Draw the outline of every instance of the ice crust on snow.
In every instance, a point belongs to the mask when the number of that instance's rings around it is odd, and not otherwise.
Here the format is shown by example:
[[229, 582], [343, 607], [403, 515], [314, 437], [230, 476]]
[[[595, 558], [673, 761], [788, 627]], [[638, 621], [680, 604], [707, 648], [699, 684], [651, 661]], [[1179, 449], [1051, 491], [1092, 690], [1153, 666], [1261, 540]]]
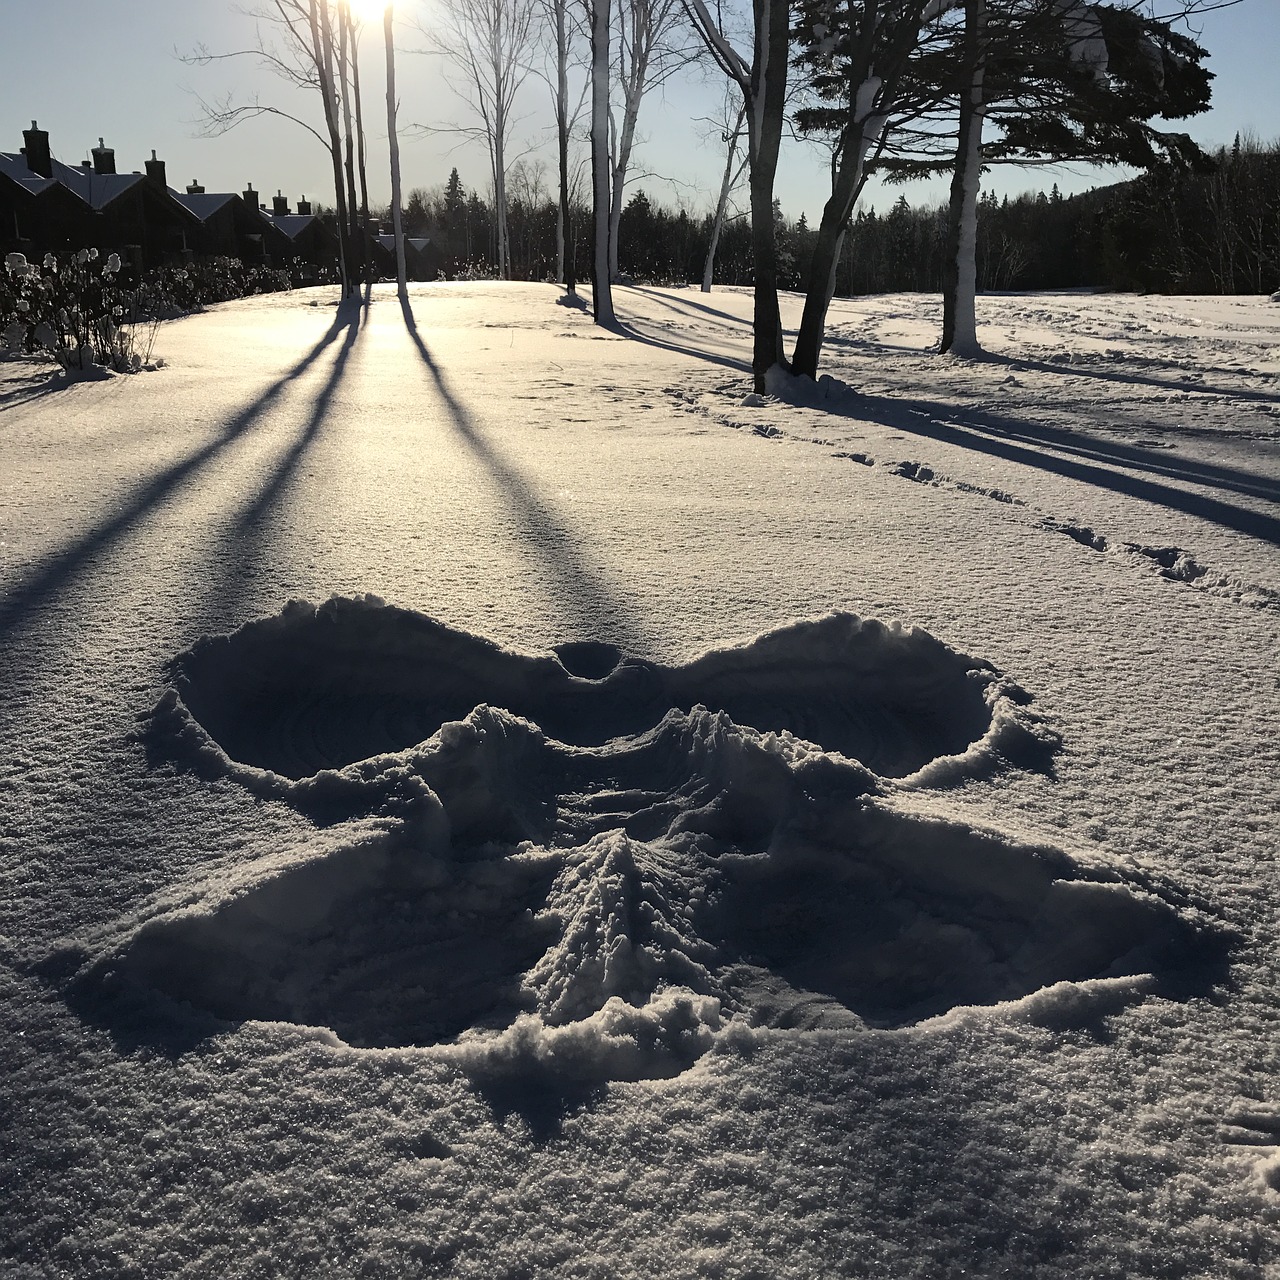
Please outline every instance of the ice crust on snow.
[[[1083, 1017], [1099, 1003], [1075, 983], [1158, 971], [1194, 944], [1197, 929], [1157, 894], [1110, 871], [1084, 867], [1057, 849], [892, 809], [892, 792], [945, 784], [1008, 762], [1032, 763], [1055, 746], [1015, 685], [921, 631], [840, 615], [792, 625], [674, 667], [647, 663], [594, 641], [564, 646], [558, 655], [526, 656], [370, 597], [290, 604], [282, 614], [200, 642], [173, 662], [175, 686], [159, 703], [146, 734], [153, 752], [232, 779], [320, 820], [374, 819], [351, 844], [288, 867], [251, 870], [217, 900], [152, 919], [92, 967], [88, 983], [160, 992], [217, 1019], [281, 1021], [328, 1028], [353, 1047], [430, 1046], [472, 1073], [496, 1077], [549, 1071], [577, 1080], [649, 1078], [681, 1072], [725, 1035], [766, 1034], [769, 1028], [904, 1027], [969, 1006], [1022, 1001], [1019, 1017]], [[900, 775], [896, 782], [871, 770], [859, 756]]]

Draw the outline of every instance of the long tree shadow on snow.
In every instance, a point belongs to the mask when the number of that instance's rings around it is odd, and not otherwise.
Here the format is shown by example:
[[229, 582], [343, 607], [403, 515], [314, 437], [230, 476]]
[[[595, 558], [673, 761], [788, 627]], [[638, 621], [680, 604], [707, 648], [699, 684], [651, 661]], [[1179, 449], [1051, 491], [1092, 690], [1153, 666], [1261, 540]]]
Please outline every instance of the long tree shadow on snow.
[[[1141, 478], [1121, 474], [1094, 463], [1110, 463], [1132, 470], [1142, 470], [1195, 485], [1222, 489], [1273, 502], [1280, 502], [1280, 484], [1233, 468], [1182, 460], [1175, 462], [1140, 447], [1105, 443], [1093, 438], [968, 407], [858, 393], [848, 407], [826, 403], [826, 411], [842, 417], [869, 418], [892, 428], [1025, 464], [1171, 508], [1280, 546], [1280, 518]], [[644, 344], [742, 372], [750, 372], [750, 360], [736, 359], [642, 333], [633, 321], [617, 324], [618, 331]], [[1042, 452], [1037, 446], [1068, 452], [1090, 461], [1077, 461]], [[1167, 389], [1186, 389], [1186, 385], [1145, 380]], [[1080, 371], [1049, 364], [1043, 368], [1058, 373]], [[965, 423], [948, 423], [937, 419], [964, 415]], [[1034, 362], [1009, 360], [1013, 364], [1039, 368]], [[1256, 393], [1247, 393], [1247, 398], [1276, 400]]]
[[[1003, 438], [1017, 439], [1035, 446], [1044, 445], [1092, 460], [1150, 472], [1202, 486], [1225, 489], [1245, 495], [1280, 503], [1280, 481], [1236, 468], [1180, 457], [1119, 441], [1104, 440], [1069, 428], [1054, 427], [1043, 423], [1018, 420], [1016, 430], [1004, 425], [994, 428]], [[1032, 368], [1060, 374], [1085, 371], [1050, 363], [1043, 364], [1023, 359], [984, 354], [978, 359], [983, 362], [1003, 364], [1016, 369]], [[909, 400], [910, 406], [933, 415], [960, 414], [978, 417], [984, 412], [963, 405], [947, 406], [938, 403]], [[827, 336], [824, 346], [855, 347], [864, 351], [889, 346], [875, 341]], [[902, 350], [920, 356], [920, 349], [891, 346], [891, 350]], [[1172, 383], [1167, 388], [1177, 389], [1188, 384]], [[1224, 390], [1212, 393], [1228, 396], [1236, 393]], [[1092, 376], [1108, 376], [1094, 372]]]
[[[1280, 395], [1270, 393], [1171, 378], [1167, 379], [1102, 367], [1041, 360], [1025, 355], [1013, 355], [982, 350], [976, 355], [964, 357], [964, 363], [1002, 365], [1013, 369], [1053, 374], [1063, 378], [1077, 375], [1083, 378], [1149, 387], [1157, 390], [1245, 400], [1280, 405]], [[823, 338], [823, 347], [869, 351], [882, 350], [913, 356], [937, 354], [936, 347], [923, 348], [911, 342], [894, 342], [847, 332], [849, 321], [834, 322]], [[1121, 357], [1131, 363], [1141, 363], [1173, 369], [1181, 367], [1171, 360], [1163, 361], [1131, 355]], [[1239, 374], [1240, 370], [1217, 366], [1197, 367], [1197, 372], [1228, 375]]]
[[[1243, 495], [1280, 503], [1280, 480], [1230, 467], [1172, 456], [1139, 446], [1104, 440], [1077, 432], [1044, 424], [1021, 421], [1016, 429], [999, 428], [1003, 438], [1016, 439], [1033, 446], [1042, 445], [1092, 461], [1112, 464], [1210, 488], [1218, 488]], [[921, 406], [933, 415], [946, 412], [942, 405], [930, 404]], [[958, 411], [969, 416], [971, 410], [964, 408]]]
[[237, 510], [208, 554], [209, 578], [205, 596], [206, 612], [211, 618], [224, 619], [230, 606], [247, 595], [247, 586], [258, 571], [271, 538], [270, 529], [271, 518], [307, 452], [313, 447], [330, 415], [332, 401], [361, 332], [364, 308], [350, 305], [339, 314], [339, 328], [347, 331], [321, 388], [315, 396], [308, 421], [293, 443], [282, 453], [256, 495]]
[[637, 321], [619, 321], [614, 330], [633, 340], [672, 353], [689, 357], [726, 368], [738, 373], [751, 374], [751, 362], [749, 358], [745, 359], [716, 354], [695, 346], [683, 344], [644, 333], [637, 326]]
[[[822, 406], [836, 416], [875, 422], [896, 430], [1025, 465], [1187, 514], [1280, 546], [1280, 518], [1215, 498], [1080, 460], [1058, 456], [1044, 449], [1077, 449], [1082, 442], [1068, 432], [1059, 433], [1029, 426], [1025, 421], [973, 408], [855, 393], [843, 404], [837, 402]], [[1190, 483], [1231, 487], [1213, 473], [1230, 469], [1194, 466], [1179, 470], [1171, 468], [1164, 473]], [[1101, 450], [1092, 456], [1130, 469], [1142, 465], [1121, 455], [1111, 459]], [[938, 420], [942, 417], [966, 419], [962, 422]], [[1270, 494], [1250, 491], [1251, 495], [1270, 498]]]
[[[1174, 456], [1166, 452], [1104, 439], [1075, 430], [995, 414], [963, 404], [952, 405], [909, 398], [900, 401], [881, 395], [881, 401], [901, 404], [905, 409], [934, 417], [965, 417], [974, 419], [974, 425], [1007, 440], [1015, 440], [1034, 447], [1044, 446], [1091, 461], [1117, 465], [1211, 488], [1216, 488], [1280, 503], [1280, 480], [1227, 466]], [[1025, 366], [1026, 361], [1007, 361], [1010, 365]], [[877, 398], [857, 393], [865, 399]]]
[[481, 427], [451, 389], [436, 360], [419, 333], [408, 299], [400, 300], [407, 331], [446, 410], [448, 423], [477, 461], [481, 463], [516, 513], [525, 536], [519, 550], [537, 558], [538, 563], [565, 589], [556, 595], [563, 608], [571, 600], [573, 616], [566, 618], [577, 639], [584, 639], [600, 628], [602, 620], [608, 619], [617, 642], [633, 640], [633, 611], [583, 559], [575, 545], [575, 536], [555, 514], [525, 477], [494, 448]]
[[12, 635], [98, 557], [135, 528], [168, 497], [258, 423], [263, 413], [282, 395], [287, 386], [305, 373], [351, 322], [351, 311], [359, 302], [341, 304], [333, 323], [314, 347], [228, 422], [216, 438], [153, 476], [121, 504], [112, 517], [100, 523], [62, 549], [36, 562], [23, 582], [0, 599], [0, 638]]
[[[715, 307], [683, 297], [673, 299], [665, 296], [655, 289], [638, 286], [630, 286], [632, 291], [679, 314], [698, 312], [739, 329], [750, 332], [754, 321], [749, 317], [741, 317]], [[698, 317], [690, 315], [691, 320]]]
[[1060, 376], [1075, 376], [1130, 385], [1147, 386], [1160, 390], [1252, 401], [1269, 404], [1280, 404], [1280, 396], [1272, 393], [1167, 379], [1073, 364], [1065, 364], [1022, 357], [984, 354], [982, 358], [991, 362], [1009, 365], [1037, 372], [1056, 374]]

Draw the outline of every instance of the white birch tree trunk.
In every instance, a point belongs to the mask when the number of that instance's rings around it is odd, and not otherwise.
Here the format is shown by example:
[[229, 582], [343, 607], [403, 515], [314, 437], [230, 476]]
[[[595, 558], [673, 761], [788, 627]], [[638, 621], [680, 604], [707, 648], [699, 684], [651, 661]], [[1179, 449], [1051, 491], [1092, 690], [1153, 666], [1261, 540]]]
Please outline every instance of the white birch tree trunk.
[[619, 252], [618, 235], [623, 207], [626, 177], [633, 149], [639, 110], [648, 71], [648, 51], [642, 43], [646, 37], [635, 16], [635, 6], [646, 0], [628, 0], [632, 7], [631, 66], [621, 66], [623, 89], [622, 121], [618, 129], [617, 150], [613, 160], [611, 179], [612, 187], [609, 217], [609, 264], [611, 281], [619, 277]]
[[350, 95], [348, 27], [345, 4], [340, 2], [338, 13], [339, 41], [338, 50], [338, 82], [340, 90], [344, 137], [344, 165], [346, 174], [349, 221], [350, 230], [353, 237], [357, 234], [357, 216], [358, 206], [356, 192], [353, 121]]
[[349, 296], [353, 290], [349, 250], [348, 215], [342, 169], [342, 157], [335, 84], [331, 13], [328, 0], [309, 0], [308, 17], [312, 47], [324, 107], [335, 188], [335, 198], [338, 222], [339, 260], [343, 298]]
[[557, 134], [559, 185], [556, 232], [556, 280], [566, 285], [568, 292], [573, 292], [575, 282], [568, 276], [566, 250], [569, 212], [568, 137], [569, 132], [568, 107], [568, 33], [566, 27], [565, 0], [556, 0], [554, 11], [556, 51], [556, 91], [555, 110]]
[[383, 23], [386, 58], [386, 92], [390, 163], [392, 224], [396, 252], [398, 297], [407, 301], [407, 268], [401, 204], [402, 200], [400, 163], [397, 124], [397, 112], [393, 23], [393, 5], [388, 3], [384, 11]]
[[983, 116], [981, 105], [976, 105], [972, 115], [965, 144], [963, 201], [958, 231], [956, 269], [955, 325], [950, 349], [955, 355], [974, 356], [981, 353], [976, 327], [977, 257], [977, 218], [980, 183]]
[[984, 110], [983, 91], [986, 54], [986, 19], [985, 0], [965, 0], [966, 63], [969, 69], [969, 83], [960, 104], [956, 165], [952, 179], [948, 216], [948, 260], [944, 268], [943, 327], [939, 350], [968, 358], [982, 354], [976, 331], [977, 218], [981, 168], [981, 146]]
[[351, 19], [349, 0], [346, 10], [347, 22], [351, 25], [352, 73], [352, 92], [353, 96], [357, 153], [357, 172], [359, 181], [362, 258], [366, 281], [372, 281], [369, 233], [370, 216], [366, 162], [366, 148], [360, 75], [358, 31]]

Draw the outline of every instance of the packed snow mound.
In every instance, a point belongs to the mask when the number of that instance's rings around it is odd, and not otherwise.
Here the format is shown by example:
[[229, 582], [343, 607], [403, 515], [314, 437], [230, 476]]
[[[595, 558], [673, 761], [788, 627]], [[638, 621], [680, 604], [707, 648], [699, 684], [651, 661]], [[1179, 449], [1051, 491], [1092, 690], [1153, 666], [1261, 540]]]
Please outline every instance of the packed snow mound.
[[828, 374], [822, 374], [816, 380], [806, 375], [797, 375], [780, 365], [773, 365], [765, 374], [765, 386], [769, 394], [780, 400], [798, 407], [820, 408], [845, 399], [852, 394], [852, 389], [844, 382]]
[[296, 780], [418, 744], [485, 704], [529, 721], [560, 743], [588, 747], [643, 733], [657, 725], [668, 711], [704, 706], [762, 732], [785, 732], [848, 756], [887, 777], [906, 778], [941, 758], [967, 754], [974, 770], [988, 757], [1048, 743], [1048, 736], [1024, 707], [1025, 695], [985, 663], [956, 652], [922, 631], [839, 613], [762, 635], [745, 646], [715, 651], [683, 666], [664, 666], [624, 654], [596, 640], [562, 645], [554, 655], [523, 655], [371, 597], [331, 600], [320, 607], [295, 601], [276, 617], [249, 623], [230, 636], [206, 638], [174, 661], [174, 686], [189, 712], [230, 760]]
[[[1025, 1018], [1081, 1020], [1115, 1006], [1115, 980], [1185, 966], [1198, 952], [1200, 929], [1160, 894], [1108, 868], [1087, 868], [1059, 850], [892, 809], [890, 784], [844, 752], [796, 736], [783, 726], [793, 706], [807, 707], [805, 726], [902, 765], [990, 726], [991, 671], [923, 634], [840, 616], [782, 629], [674, 669], [648, 665], [587, 641], [545, 659], [522, 656], [371, 599], [304, 606], [191, 649], [174, 666], [190, 708], [171, 690], [147, 730], [151, 751], [207, 767], [319, 819], [359, 818], [303, 862], [261, 859], [196, 906], [153, 917], [106, 949], [80, 980], [96, 1009], [105, 991], [131, 1002], [155, 1000], [198, 1038], [221, 1021], [262, 1020], [326, 1028], [350, 1047], [428, 1047], [478, 1077], [547, 1074], [583, 1082], [677, 1074], [720, 1041], [788, 1029], [904, 1028], [970, 1006], [1004, 1005]], [[427, 728], [443, 721], [414, 744], [297, 778], [265, 765], [332, 758]], [[345, 732], [342, 716], [373, 703], [377, 713]], [[555, 722], [560, 736], [546, 735], [534, 716]], [[221, 741], [259, 763], [233, 761]]]

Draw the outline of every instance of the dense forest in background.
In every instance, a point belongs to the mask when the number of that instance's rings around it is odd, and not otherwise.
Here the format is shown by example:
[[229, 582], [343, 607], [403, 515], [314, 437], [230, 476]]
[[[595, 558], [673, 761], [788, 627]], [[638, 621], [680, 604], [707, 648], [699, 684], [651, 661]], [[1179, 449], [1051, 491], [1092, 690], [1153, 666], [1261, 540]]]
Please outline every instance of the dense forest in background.
[[[1000, 199], [984, 193], [978, 209], [978, 287], [989, 290], [1099, 288], [1171, 293], [1268, 293], [1280, 287], [1280, 144], [1238, 137], [1232, 147], [1216, 152], [1212, 172], [1190, 173], [1159, 169], [1123, 183], [1064, 198], [1056, 191]], [[941, 290], [946, 205], [913, 208], [903, 194], [887, 212], [857, 211], [845, 242], [837, 277], [837, 292], [844, 295], [897, 291]], [[674, 284], [700, 283], [712, 231], [713, 215], [667, 209], [638, 188], [623, 209], [619, 231], [621, 272], [636, 282]], [[443, 189], [411, 191], [405, 206], [406, 234], [431, 237], [450, 277], [496, 275], [492, 206], [475, 191], [466, 191], [455, 169]], [[508, 184], [508, 218], [513, 277], [542, 280], [554, 275], [556, 205], [540, 168], [517, 165]], [[791, 222], [775, 207], [782, 287], [800, 289], [815, 235], [804, 215]], [[750, 225], [741, 214], [728, 220], [720, 236], [715, 273], [717, 284], [752, 284]], [[590, 210], [580, 202], [573, 207], [573, 245], [580, 275], [589, 276], [592, 254]]]

